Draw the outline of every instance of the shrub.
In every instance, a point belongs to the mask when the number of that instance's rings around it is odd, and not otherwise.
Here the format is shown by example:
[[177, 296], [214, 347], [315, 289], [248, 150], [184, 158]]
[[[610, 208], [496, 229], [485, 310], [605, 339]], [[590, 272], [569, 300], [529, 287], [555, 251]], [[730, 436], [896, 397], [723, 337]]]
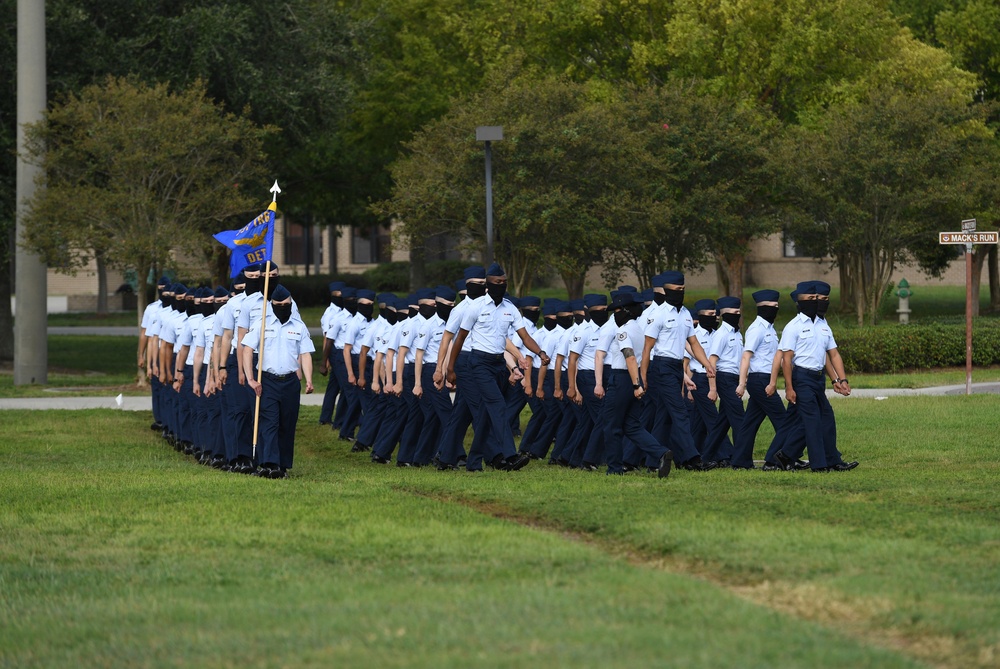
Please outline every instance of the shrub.
[[[863, 372], [894, 372], [906, 369], [917, 369], [937, 367], [960, 366], [965, 365], [965, 324], [932, 324], [927, 325], [883, 326], [843, 329], [834, 333], [847, 370]], [[973, 329], [973, 363], [978, 366], [1000, 364], [1000, 330], [992, 319], [978, 320]]]
[[[401, 293], [406, 293], [410, 291], [410, 263], [405, 261], [383, 263], [374, 268], [367, 270], [364, 274], [369, 286], [379, 292], [386, 291]], [[439, 285], [454, 286], [455, 281], [462, 278], [464, 268], [469, 264], [465, 261], [444, 260], [428, 262], [425, 269], [425, 285], [430, 288]]]
[[328, 305], [330, 300], [328, 286], [330, 282], [338, 280], [356, 288], [369, 288], [365, 275], [351, 274], [321, 274], [309, 276], [280, 276], [280, 283], [287, 288], [300, 308], [323, 306]]

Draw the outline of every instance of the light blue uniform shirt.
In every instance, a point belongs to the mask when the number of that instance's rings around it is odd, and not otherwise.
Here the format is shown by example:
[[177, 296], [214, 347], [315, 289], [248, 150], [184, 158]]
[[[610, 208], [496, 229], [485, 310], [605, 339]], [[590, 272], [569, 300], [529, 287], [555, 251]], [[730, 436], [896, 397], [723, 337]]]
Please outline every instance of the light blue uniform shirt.
[[203, 326], [204, 315], [200, 314], [196, 314], [189, 317], [185, 322], [181, 330], [181, 334], [177, 343], [181, 346], [188, 346], [188, 350], [185, 365], [193, 365], [195, 357], [195, 340], [198, 330]]
[[632, 348], [637, 365], [641, 365], [642, 346], [644, 345], [645, 337], [642, 324], [634, 319], [617, 328], [613, 336], [607, 353], [612, 369], [619, 370], [627, 370], [626, 359], [622, 352], [626, 348]]
[[423, 364], [436, 364], [440, 349], [440, 345], [445, 329], [445, 321], [436, 314], [427, 320], [418, 334], [416, 349], [424, 351]]
[[664, 303], [656, 308], [647, 310], [640, 318], [645, 318], [644, 336], [652, 337], [656, 340], [651, 353], [652, 358], [663, 357], [678, 360], [683, 360], [685, 349], [685, 343], [694, 333], [693, 321], [690, 313], [683, 305], [679, 310], [668, 304]]
[[[707, 352], [709, 349], [712, 333], [699, 325], [694, 327], [694, 333], [702, 348]], [[685, 356], [689, 361], [689, 368], [692, 373], [706, 373], [706, 368], [695, 358], [685, 351]]]
[[744, 352], [752, 352], [748, 369], [749, 373], [763, 373], [770, 374], [774, 357], [778, 348], [778, 336], [772, 324], [759, 316], [755, 320], [746, 330], [745, 337]]
[[718, 327], [711, 335], [707, 352], [708, 356], [717, 356], [716, 371], [726, 373], [739, 374], [739, 367], [744, 347], [741, 333], [727, 323], [721, 322]]
[[493, 354], [502, 354], [506, 347], [506, 341], [513, 325], [519, 326], [523, 319], [510, 301], [504, 298], [498, 306], [488, 294], [471, 301], [462, 318], [461, 329], [469, 331], [467, 339], [471, 339], [472, 350]]
[[577, 369], [593, 371], [595, 368], [595, 356], [596, 350], [599, 340], [599, 329], [597, 325], [591, 321], [584, 321], [578, 328], [571, 341], [569, 349], [570, 353], [577, 353], [579, 356]]
[[[308, 329], [299, 318], [293, 316], [283, 325], [277, 318], [269, 309], [264, 334], [264, 350], [258, 361], [258, 369], [263, 361], [263, 371], [279, 375], [293, 373], [299, 370], [299, 355], [315, 352]], [[260, 333], [259, 324], [245, 335], [241, 343], [259, 354]]]
[[[461, 328], [462, 320], [466, 311], [474, 300], [474, 299], [465, 298], [455, 306], [450, 314], [445, 326], [445, 331], [451, 333], [454, 337]], [[471, 340], [468, 336], [462, 345], [461, 352], [468, 352], [472, 351]]]
[[815, 322], [806, 316], [800, 313], [783, 329], [778, 348], [783, 351], [793, 351], [792, 364], [814, 371], [819, 371], [825, 368], [826, 352], [837, 347], [831, 331], [825, 320], [817, 318]]
[[404, 359], [404, 364], [414, 364], [420, 331], [426, 327], [427, 319], [419, 314], [407, 320], [401, 333], [397, 351], [405, 346], [407, 349]]

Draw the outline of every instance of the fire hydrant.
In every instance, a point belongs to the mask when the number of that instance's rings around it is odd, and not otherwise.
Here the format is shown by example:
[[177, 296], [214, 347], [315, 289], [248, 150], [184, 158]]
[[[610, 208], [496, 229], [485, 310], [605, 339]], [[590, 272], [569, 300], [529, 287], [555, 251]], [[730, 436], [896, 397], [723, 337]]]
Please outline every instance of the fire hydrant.
[[911, 311], [909, 307], [909, 299], [912, 294], [906, 278], [900, 280], [896, 294], [899, 299], [899, 308], [896, 310], [899, 315], [899, 324], [908, 324]]

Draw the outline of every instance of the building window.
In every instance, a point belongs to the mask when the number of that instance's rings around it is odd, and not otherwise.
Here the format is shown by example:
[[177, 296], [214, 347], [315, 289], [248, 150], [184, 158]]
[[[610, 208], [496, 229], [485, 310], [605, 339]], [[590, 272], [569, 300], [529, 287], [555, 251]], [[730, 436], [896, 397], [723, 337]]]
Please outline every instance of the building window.
[[374, 225], [365, 227], [351, 227], [351, 258], [353, 264], [375, 264], [391, 260], [391, 239], [389, 227], [385, 226]]
[[284, 253], [284, 263], [287, 265], [306, 265], [310, 263], [309, 254], [309, 228], [301, 224], [288, 221], [285, 226]]
[[807, 257], [807, 254], [804, 253], [797, 248], [793, 239], [785, 232], [783, 235], [783, 257], [789, 258], [794, 257]]

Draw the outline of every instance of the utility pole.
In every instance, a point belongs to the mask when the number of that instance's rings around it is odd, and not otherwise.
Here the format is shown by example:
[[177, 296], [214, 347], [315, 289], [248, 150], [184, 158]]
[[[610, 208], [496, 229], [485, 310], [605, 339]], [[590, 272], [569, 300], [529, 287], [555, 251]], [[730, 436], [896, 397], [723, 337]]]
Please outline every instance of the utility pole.
[[46, 267], [38, 256], [27, 252], [20, 245], [24, 233], [25, 203], [34, 195], [36, 188], [35, 179], [40, 171], [37, 166], [26, 163], [23, 157], [25, 150], [25, 138], [24, 125], [42, 120], [47, 103], [45, 0], [17, 0], [17, 145], [18, 152], [16, 176], [16, 243], [14, 365], [14, 384], [18, 385], [47, 383], [47, 282]]

